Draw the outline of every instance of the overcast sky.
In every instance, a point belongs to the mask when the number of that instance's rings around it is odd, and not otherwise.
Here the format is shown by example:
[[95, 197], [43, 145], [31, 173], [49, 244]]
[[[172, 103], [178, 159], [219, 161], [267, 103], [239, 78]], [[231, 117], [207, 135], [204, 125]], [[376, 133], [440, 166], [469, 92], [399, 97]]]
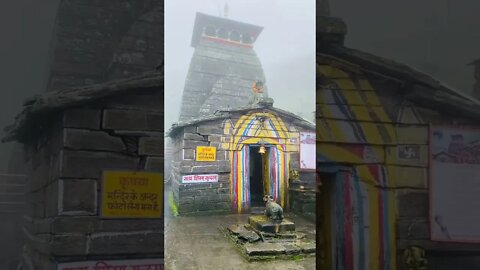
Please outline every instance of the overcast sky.
[[210, 0], [177, 0], [165, 2], [165, 122], [166, 128], [170, 128], [171, 124], [178, 120], [181, 98], [190, 62], [194, 49], [190, 44], [196, 12], [217, 16], [223, 13], [225, 3], [228, 3], [228, 18], [265, 27], [253, 46], [262, 64], [265, 74], [270, 97], [275, 98], [274, 106], [301, 114], [306, 118], [312, 121], [315, 108], [315, 5], [314, 0], [244, 0], [240, 1]]

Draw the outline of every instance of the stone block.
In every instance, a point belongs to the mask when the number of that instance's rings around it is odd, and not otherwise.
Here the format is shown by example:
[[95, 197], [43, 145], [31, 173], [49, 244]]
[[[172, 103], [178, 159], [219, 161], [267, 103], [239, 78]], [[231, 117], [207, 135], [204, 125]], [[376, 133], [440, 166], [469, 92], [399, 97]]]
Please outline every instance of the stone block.
[[68, 179], [68, 180], [59, 180], [60, 197], [59, 214], [73, 214], [77, 215], [82, 214], [90, 214], [94, 215], [97, 211], [97, 181], [85, 179], [79, 180]]
[[130, 232], [126, 233], [106, 233], [92, 234], [88, 241], [88, 249], [87, 253], [90, 255], [99, 255], [122, 254], [136, 254], [143, 253], [147, 250], [149, 254], [156, 253], [163, 253], [164, 249], [164, 236], [162, 232], [141, 232], [135, 233]]
[[279, 243], [250, 243], [245, 245], [245, 249], [247, 254], [250, 256], [256, 256], [275, 255], [279, 255], [285, 253], [286, 249], [284, 246]]
[[103, 170], [110, 169], [132, 170], [137, 168], [139, 163], [139, 158], [114, 153], [102, 152], [80, 151], [63, 150], [63, 160], [61, 170], [61, 177], [66, 178], [84, 178], [97, 179], [101, 177]]
[[428, 220], [424, 219], [416, 220], [397, 220], [397, 239], [430, 239]]
[[131, 137], [133, 136], [136, 137], [159, 137], [163, 138], [164, 136], [164, 132], [151, 131], [133, 130], [113, 130], [114, 135]]
[[73, 235], [67, 234], [69, 235], [53, 235], [51, 245], [50, 243], [52, 256], [80, 256], [85, 254], [86, 249], [87, 239], [85, 235]]
[[192, 133], [184, 133], [183, 138], [185, 140], [203, 141], [206, 141], [204, 136], [198, 134]]
[[164, 172], [164, 158], [156, 157], [147, 157], [145, 167], [146, 170], [148, 170], [160, 172]]
[[422, 126], [404, 125], [400, 125], [396, 127], [398, 144], [415, 145], [415, 144], [426, 145], [428, 144], [428, 126]]
[[181, 159], [186, 160], [194, 160], [195, 158], [195, 150], [193, 149], [183, 149], [183, 158]]
[[148, 112], [144, 111], [130, 110], [125, 110], [105, 109], [103, 117], [103, 129], [135, 130], [156, 131], [164, 131], [164, 124], [163, 113]]
[[163, 156], [164, 156], [164, 141], [163, 137], [143, 137], [139, 139], [139, 147], [138, 151], [139, 155]]
[[219, 126], [204, 126], [202, 125], [197, 127], [197, 133], [199, 133], [201, 135], [210, 135], [212, 134], [223, 135], [224, 133], [223, 129]]
[[198, 141], [186, 140], [182, 142], [181, 147], [181, 148], [188, 149], [196, 149], [197, 146], [209, 146], [208, 142], [204, 141]]
[[163, 112], [164, 101], [163, 98], [163, 93], [160, 94], [156, 89], [148, 89], [141, 92], [143, 93], [126, 94], [114, 97], [109, 99], [105, 105], [105, 107], [109, 108], [122, 109], [130, 109], [139, 110], [137, 109], [152, 111]]
[[197, 127], [195, 126], [185, 126], [184, 128], [183, 126], [183, 131], [186, 133], [196, 133], [197, 131]]
[[220, 135], [209, 135], [208, 137], [208, 141], [210, 142], [217, 143], [221, 143], [222, 141], [222, 136]]
[[428, 192], [420, 191], [397, 191], [396, 197], [397, 201], [397, 213], [399, 218], [413, 218], [418, 217], [423, 218], [428, 217], [429, 208], [428, 210], [429, 203]]
[[226, 173], [230, 172], [230, 162], [221, 160], [220, 161], [210, 162], [183, 161], [182, 162], [180, 166], [179, 171], [181, 174], [204, 173]]
[[66, 148], [78, 150], [101, 150], [105, 151], [122, 152], [126, 150], [125, 146], [121, 138], [112, 136], [105, 132], [101, 131], [96, 131], [73, 129], [64, 129], [64, 145]]
[[75, 128], [92, 129], [97, 130], [95, 129], [100, 129], [100, 125], [101, 115], [100, 110], [94, 109], [68, 109], [63, 114], [63, 127]]
[[399, 188], [420, 188], [424, 189], [427, 188], [427, 169], [425, 168], [412, 167], [398, 166], [387, 166], [388, 178], [390, 182], [392, 187]]
[[59, 191], [59, 187], [58, 180], [57, 180], [48, 185], [45, 191], [46, 197], [46, 204], [45, 215], [48, 217], [52, 217], [58, 215], [58, 205]]
[[65, 234], [69, 233], [74, 234], [85, 234], [93, 232], [98, 225], [99, 221], [98, 217], [85, 217], [87, 216], [82, 217], [80, 216], [72, 217], [58, 216], [60, 217], [55, 217], [51, 223], [51, 230], [53, 234]]
[[[256, 215], [248, 217], [248, 222], [252, 227], [256, 229], [264, 232], [275, 233], [276, 224], [275, 224], [267, 217], [263, 215]], [[279, 225], [279, 232], [284, 232], [295, 231], [295, 224], [289, 220], [287, 219], [283, 219], [281, 223]]]
[[100, 220], [95, 228], [95, 232], [122, 232], [143, 231], [163, 231], [164, 227], [164, 219], [126, 219], [124, 220]]

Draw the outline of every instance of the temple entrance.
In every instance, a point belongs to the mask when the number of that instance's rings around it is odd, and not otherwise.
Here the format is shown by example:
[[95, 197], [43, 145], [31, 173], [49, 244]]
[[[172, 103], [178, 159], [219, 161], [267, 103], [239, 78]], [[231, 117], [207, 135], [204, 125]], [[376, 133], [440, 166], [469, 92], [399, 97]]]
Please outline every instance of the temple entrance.
[[265, 180], [264, 171], [265, 171], [264, 166], [265, 164], [264, 159], [264, 155], [260, 154], [259, 151], [260, 147], [251, 146], [249, 150], [250, 150], [249, 170], [250, 187], [251, 201], [251, 207], [259, 207], [264, 205], [263, 201], [264, 191], [264, 184]]

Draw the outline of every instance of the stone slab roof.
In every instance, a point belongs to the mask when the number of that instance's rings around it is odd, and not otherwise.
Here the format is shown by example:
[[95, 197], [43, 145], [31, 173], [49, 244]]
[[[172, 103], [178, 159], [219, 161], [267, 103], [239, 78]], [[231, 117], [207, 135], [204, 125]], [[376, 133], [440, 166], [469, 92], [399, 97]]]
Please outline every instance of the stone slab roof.
[[187, 121], [180, 122], [174, 123], [170, 129], [167, 134], [169, 137], [173, 137], [177, 132], [185, 127], [195, 125], [201, 123], [229, 118], [236, 113], [240, 113], [255, 110], [260, 110], [264, 109], [272, 111], [277, 113], [280, 115], [297, 120], [297, 124], [304, 127], [315, 130], [316, 128], [314, 123], [303, 118], [295, 114], [282, 109], [276, 108], [272, 106], [272, 103], [267, 103], [259, 102], [259, 103], [237, 108], [227, 109], [218, 111], [214, 114], [197, 118], [193, 118]]
[[164, 76], [163, 65], [160, 65], [156, 70], [148, 72], [125, 79], [120, 79], [98, 84], [86, 86], [69, 88], [57, 91], [51, 91], [41, 95], [38, 95], [26, 100], [23, 104], [23, 109], [15, 118], [14, 123], [4, 128], [5, 134], [1, 142], [20, 140], [27, 135], [31, 127], [35, 122], [47, 117], [53, 112], [62, 110], [68, 108], [90, 103], [100, 99], [120, 94], [132, 90], [158, 87], [158, 91], [163, 91]]

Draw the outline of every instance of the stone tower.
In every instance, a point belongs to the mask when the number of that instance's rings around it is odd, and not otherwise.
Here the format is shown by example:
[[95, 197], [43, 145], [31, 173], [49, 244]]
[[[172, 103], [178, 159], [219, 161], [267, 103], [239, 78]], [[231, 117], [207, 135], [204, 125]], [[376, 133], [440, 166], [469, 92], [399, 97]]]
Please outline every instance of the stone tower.
[[[195, 48], [186, 80], [181, 104], [180, 121], [184, 121], [199, 116], [213, 114], [217, 110], [228, 107], [233, 108], [246, 105], [253, 96], [252, 85], [258, 81], [265, 82], [265, 76], [260, 61], [253, 48], [254, 43], [263, 29], [263, 27], [236, 21], [229, 19], [197, 13], [191, 42], [191, 46]], [[266, 86], [263, 94], [267, 95]]]

